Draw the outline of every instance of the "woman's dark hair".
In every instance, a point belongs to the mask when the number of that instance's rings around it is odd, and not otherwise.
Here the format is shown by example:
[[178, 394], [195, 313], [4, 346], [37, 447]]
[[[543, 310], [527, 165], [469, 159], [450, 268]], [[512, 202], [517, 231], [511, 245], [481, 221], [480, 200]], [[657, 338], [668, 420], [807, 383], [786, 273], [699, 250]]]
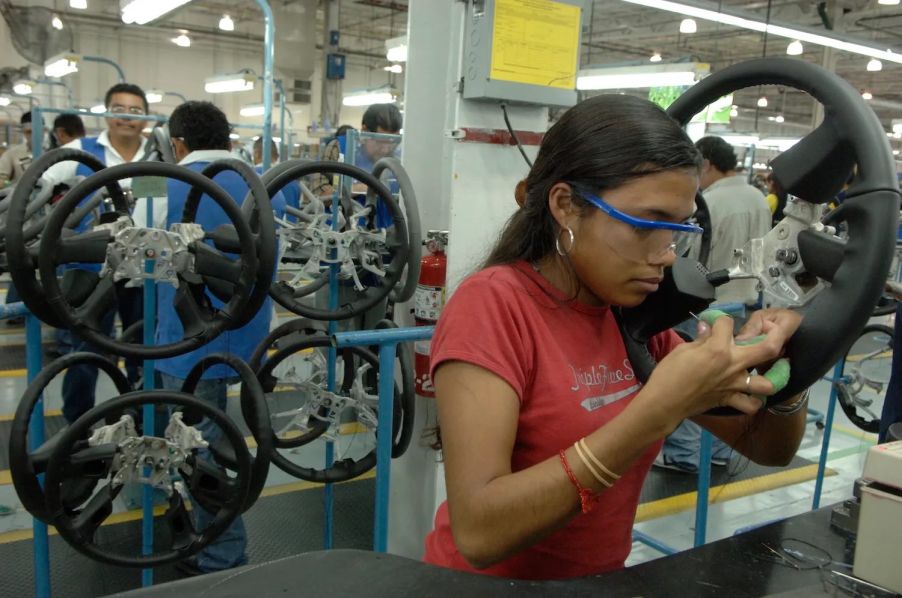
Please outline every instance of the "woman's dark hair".
[[[568, 110], [545, 134], [536, 159], [526, 179], [517, 186], [516, 197], [520, 208], [507, 223], [498, 241], [483, 267], [510, 263], [520, 260], [536, 262], [553, 252], [559, 231], [548, 205], [548, 195], [554, 185], [561, 182], [602, 193], [645, 175], [681, 168], [700, 169], [701, 163], [700, 154], [679, 124], [656, 105], [644, 99], [619, 94], [597, 96], [583, 101]], [[573, 201], [581, 210], [587, 204], [577, 195], [573, 195]]]
[[182, 138], [189, 151], [204, 150], [230, 150], [231, 144], [230, 134], [231, 129], [226, 116], [220, 109], [210, 102], [202, 101], [189, 101], [177, 106], [170, 116], [168, 123], [171, 138]]

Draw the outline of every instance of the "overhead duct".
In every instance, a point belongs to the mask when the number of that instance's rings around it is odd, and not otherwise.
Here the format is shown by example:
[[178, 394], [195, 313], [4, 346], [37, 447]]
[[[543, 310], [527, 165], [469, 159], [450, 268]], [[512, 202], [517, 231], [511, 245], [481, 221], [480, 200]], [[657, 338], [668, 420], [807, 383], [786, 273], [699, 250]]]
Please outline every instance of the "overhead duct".
[[56, 28], [52, 25], [55, 14], [52, 10], [44, 7], [30, 7], [14, 6], [7, 0], [0, 0], [0, 11], [8, 27], [10, 39], [15, 50], [24, 58], [30, 62], [42, 65], [50, 57], [72, 49], [73, 45], [73, 35], [72, 28], [64, 25], [61, 30]]
[[313, 75], [317, 59], [317, 37], [316, 20], [317, 0], [302, 0], [282, 5], [274, 4], [272, 8], [275, 20], [280, 25], [275, 42], [275, 65], [276, 77], [283, 79], [288, 103], [309, 103], [309, 82]]

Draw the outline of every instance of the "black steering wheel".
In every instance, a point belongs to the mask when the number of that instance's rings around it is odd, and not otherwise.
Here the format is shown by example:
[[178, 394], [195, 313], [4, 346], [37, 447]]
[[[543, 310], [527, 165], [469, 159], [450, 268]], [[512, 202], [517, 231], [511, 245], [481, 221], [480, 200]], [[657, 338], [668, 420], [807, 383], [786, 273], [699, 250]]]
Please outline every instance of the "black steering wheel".
[[[36, 276], [37, 257], [29, 251], [28, 244], [43, 232], [47, 220], [43, 218], [26, 227], [33, 192], [45, 172], [52, 166], [60, 162], [73, 161], [86, 166], [96, 172], [104, 169], [105, 165], [91, 153], [70, 148], [58, 148], [45, 153], [32, 163], [19, 180], [10, 198], [5, 230], [7, 266], [14, 284], [31, 313], [47, 324], [56, 327], [66, 327], [48, 301], [41, 281]], [[124, 202], [126, 196], [115, 179], [105, 186], [111, 196]], [[85, 214], [99, 202], [98, 196], [72, 209], [73, 216]], [[75, 222], [82, 221], [80, 216]]]
[[[373, 176], [381, 180], [384, 175], [389, 175], [397, 181], [400, 199], [403, 200], [403, 209], [407, 221], [409, 253], [407, 260], [407, 269], [400, 287], [393, 290], [388, 298], [394, 303], [402, 303], [410, 300], [413, 296], [419, 279], [420, 271], [421, 248], [423, 243], [422, 230], [417, 199], [410, 177], [398, 159], [393, 157], [385, 157], [375, 163], [372, 172]], [[370, 189], [367, 194], [375, 194], [374, 190]]]
[[783, 85], [807, 92], [824, 106], [825, 120], [816, 129], [771, 162], [772, 173], [789, 194], [815, 204], [825, 204], [839, 192], [855, 164], [859, 169], [842, 205], [831, 213], [828, 224], [844, 223], [848, 231], [848, 239], [842, 242], [828, 231], [804, 230], [798, 234], [798, 254], [807, 272], [831, 284], [800, 309], [804, 316], [801, 326], [789, 342], [786, 351], [791, 363], [792, 371], [788, 386], [768, 399], [768, 405], [780, 403], [810, 387], [843, 355], [867, 321], [882, 292], [891, 261], [897, 233], [900, 195], [895, 165], [883, 126], [857, 90], [835, 74], [802, 60], [771, 58], [739, 63], [712, 74], [688, 90], [669, 107], [668, 113], [683, 125], [710, 103], [736, 90], [759, 85]]
[[[273, 447], [273, 436], [270, 421], [270, 416], [263, 389], [250, 366], [237, 356], [224, 353], [214, 353], [206, 356], [196, 363], [189, 372], [182, 386], [182, 393], [193, 394], [204, 372], [216, 365], [225, 365], [231, 368], [241, 379], [240, 409], [243, 417], [257, 445], [257, 453], [252, 458], [250, 489], [242, 512], [246, 511], [259, 497], [264, 487], [269, 469]], [[210, 449], [218, 462], [227, 463], [233, 470], [236, 465], [236, 458], [231, 449], [231, 444], [225, 436], [211, 444]]]
[[[225, 330], [244, 320], [258, 271], [255, 237], [240, 208], [227, 192], [207, 177], [184, 167], [157, 162], [123, 164], [107, 168], [88, 177], [68, 192], [51, 213], [41, 239], [38, 262], [45, 299], [63, 326], [70, 328], [81, 337], [115, 354], [140, 358], [165, 358], [191, 351], [207, 343]], [[121, 342], [105, 335], [101, 330], [101, 319], [113, 305], [116, 283], [112, 271], [97, 277], [97, 282], [79, 305], [70, 304], [57, 279], [56, 274], [58, 265], [75, 261], [110, 265], [106, 255], [117, 237], [109, 230], [94, 230], [68, 236], [62, 236], [64, 222], [69, 214], [83, 199], [100, 188], [119, 180], [139, 176], [157, 176], [181, 181], [200, 189], [221, 207], [235, 228], [240, 246], [239, 258], [233, 261], [199, 238], [184, 243], [194, 263], [190, 271], [176, 270], [178, 284], [173, 305], [185, 331], [181, 341], [155, 346]], [[220, 310], [214, 308], [205, 293], [204, 277], [214, 278], [233, 284], [234, 294]], [[129, 209], [124, 196], [113, 195], [115, 213], [120, 217], [129, 217]], [[170, 257], [149, 249], [127, 247], [133, 254], [149, 258]], [[143, 229], [140, 244], [154, 240], [161, 233], [151, 229]]]
[[[277, 244], [274, 219], [270, 196], [257, 173], [246, 163], [238, 159], [230, 158], [215, 161], [206, 166], [200, 173], [212, 180], [215, 176], [225, 171], [236, 172], [244, 181], [250, 190], [242, 203], [241, 209], [255, 236], [255, 245], [258, 261], [253, 291], [242, 316], [235, 319], [230, 325], [231, 329], [239, 328], [250, 322], [260, 309], [268, 296], [275, 271], [277, 259]], [[227, 225], [227, 230], [212, 232], [210, 237], [218, 249], [234, 253], [240, 253], [241, 249], [234, 227]], [[186, 199], [181, 222], [189, 223], [195, 221], [203, 192], [199, 187], [192, 187]], [[226, 303], [235, 293], [234, 284], [211, 277], [205, 277], [205, 282], [210, 290]]]
[[[208, 403], [185, 393], [169, 391], [135, 391], [105, 402], [89, 411], [63, 432], [50, 457], [45, 480], [46, 506], [61, 537], [75, 549], [93, 559], [113, 565], [142, 568], [175, 562], [196, 553], [218, 537], [243, 510], [251, 483], [251, 458], [241, 432], [225, 414]], [[168, 532], [167, 545], [148, 555], [121, 554], [110, 549], [118, 543], [104, 545], [98, 529], [112, 513], [114, 500], [122, 488], [121, 474], [138, 463], [137, 470], [152, 456], [163, 483], [170, 482], [169, 507], [163, 516]], [[151, 438], [142, 437], [134, 416], [144, 404], [175, 407], [199, 420], [205, 416], [218, 426], [234, 450], [236, 476], [232, 477], [197, 455], [197, 446], [181, 450], [182, 439], [190, 439], [191, 433], [158, 435]], [[92, 465], [97, 461], [115, 460], [115, 466], [106, 468], [104, 478], [110, 476], [110, 481], [76, 509], [63, 503], [61, 489], [68, 478], [81, 476], [85, 470], [101, 469]], [[85, 440], [96, 424], [106, 422], [124, 424], [131, 417], [131, 432], [113, 436], [92, 446]], [[196, 531], [186, 504], [189, 498], [213, 512], [213, 521], [204, 529]], [[177, 469], [185, 482], [171, 482], [172, 469]], [[180, 411], [176, 410], [170, 417], [170, 427]]]
[[[85, 364], [95, 366], [109, 376], [120, 395], [131, 391], [131, 386], [122, 371], [110, 360], [96, 353], [79, 352], [71, 353], [53, 361], [40, 371], [28, 386], [20, 399], [11, 427], [9, 443], [9, 461], [11, 477], [16, 491], [24, 508], [37, 519], [49, 524], [50, 516], [46, 506], [45, 495], [37, 476], [45, 472], [51, 453], [63, 435], [61, 430], [33, 451], [29, 450], [29, 426], [35, 408], [47, 386], [58, 374], [76, 365]], [[67, 509], [79, 504], [89, 497], [97, 482], [98, 477], [108, 471], [109, 463], [98, 461], [93, 464], [101, 466], [93, 472], [86, 472], [85, 477], [69, 479], [62, 491], [62, 505]]]
[[[289, 250], [307, 255], [302, 258], [293, 258], [285, 254], [280, 261], [301, 261], [310, 274], [313, 284], [324, 285], [332, 267], [327, 260], [340, 269], [340, 276], [346, 280], [368, 274], [378, 279], [375, 283], [365, 284], [354, 300], [332, 309], [318, 307], [302, 302], [299, 298], [309, 293], [309, 289], [280, 280], [274, 281], [269, 292], [275, 301], [296, 314], [318, 320], [342, 320], [361, 314], [375, 305], [395, 288], [402, 276], [410, 251], [406, 220], [400, 207], [384, 184], [370, 173], [352, 165], [333, 162], [313, 162], [301, 160], [282, 164], [262, 176], [270, 196], [293, 180], [316, 174], [337, 174], [363, 183], [368, 189], [366, 204], [362, 205], [353, 200], [335, 202], [332, 197], [321, 199], [305, 192], [306, 207], [299, 212], [298, 227], [282, 227], [279, 235], [291, 240]], [[382, 240], [373, 223], [377, 197], [387, 207], [393, 222]], [[340, 204], [339, 219], [342, 226], [334, 231], [331, 223], [332, 209], [326, 202]]]

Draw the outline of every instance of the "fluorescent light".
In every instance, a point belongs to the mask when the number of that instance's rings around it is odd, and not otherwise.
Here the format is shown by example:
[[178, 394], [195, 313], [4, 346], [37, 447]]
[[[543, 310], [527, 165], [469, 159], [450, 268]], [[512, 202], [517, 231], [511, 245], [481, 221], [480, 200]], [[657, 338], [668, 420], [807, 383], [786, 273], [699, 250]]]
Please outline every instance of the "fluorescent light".
[[176, 37], [171, 39], [172, 42], [178, 46], [186, 48], [191, 46], [191, 41], [189, 37], [185, 33], [181, 33], [180, 35]]
[[681, 64], [650, 65], [627, 67], [602, 67], [581, 69], [578, 74], [576, 86], [578, 90], [598, 90], [682, 86], [692, 86], [702, 75], [707, 74], [709, 69], [708, 65], [699, 63], [679, 63]]
[[872, 100], [873, 96], [871, 92], [867, 90], [866, 90], [861, 93], [863, 99], [868, 100]]
[[63, 29], [64, 25], [62, 21], [58, 15], [54, 14], [51, 21], [51, 24], [54, 29], [61, 30]]
[[650, 62], [655, 63], [661, 62], [662, 58], [661, 54], [655, 51], [649, 59]]
[[809, 30], [805, 30], [770, 24], [757, 20], [738, 11], [721, 12], [682, 2], [675, 2], [668, 0], [621, 0], [629, 3], [671, 12], [687, 17], [692, 17], [759, 32], [767, 32], [771, 35], [813, 44], [898, 63], [902, 63], [902, 53], [896, 54], [890, 50], [885, 50], [828, 36]]
[[871, 58], [873, 59], [869, 60], [866, 66], [866, 70], [870, 72], [874, 72], [881, 71], [883, 67], [882, 62], [875, 58]]
[[796, 56], [803, 54], [804, 50], [802, 43], [797, 40], [795, 40], [789, 43], [786, 51], [787, 55]]
[[188, 3], [191, 0], [120, 0], [121, 18], [124, 23], [142, 25], [157, 19], [183, 5]]
[[799, 142], [801, 138], [774, 137], [761, 139], [759, 143], [759, 147], [769, 149], [775, 149], [781, 151], [785, 151], [789, 149]]
[[730, 116], [733, 117], [733, 118], [738, 117], [738, 109], [734, 106], [732, 109], [731, 107]]
[[895, 156], [898, 156], [900, 154], [900, 150], [892, 150], [892, 154]]
[[7, 96], [0, 96], [0, 107], [6, 107], [10, 105], [11, 101], [11, 99]]
[[718, 136], [731, 145], [738, 146], [744, 146], [757, 145], [759, 141], [759, 137], [757, 135], [747, 134], [738, 134], [726, 133], [717, 135]]
[[164, 96], [164, 92], [159, 90], [148, 90], [145, 94], [148, 104], [153, 104], [162, 102]]
[[900, 0], [878, 0], [877, 4], [882, 5], [898, 5], [900, 2]]
[[385, 71], [393, 73], [398, 74], [403, 73], [403, 68], [401, 64], [396, 63], [389, 66], [382, 67]]
[[406, 62], [408, 56], [407, 35], [386, 40], [385, 44], [386, 50], [386, 57], [391, 62]]
[[90, 107], [89, 111], [93, 114], [100, 114], [106, 112], [106, 108], [104, 104], [100, 103], [102, 104], [97, 104], [91, 107]]
[[388, 103], [395, 103], [395, 98], [391, 91], [387, 90], [368, 91], [356, 92], [344, 95], [342, 103], [344, 106], [355, 107], [368, 106], [373, 104]]
[[763, 96], [758, 99], [757, 104], [758, 107], [765, 108], [768, 106], [768, 102], [767, 97]]
[[64, 53], [50, 58], [44, 64], [44, 74], [48, 77], [59, 78], [78, 71], [78, 61], [80, 56], [69, 53]]
[[222, 75], [216, 76], [205, 79], [205, 91], [208, 93], [222, 93], [237, 92], [254, 90], [256, 77], [248, 73], [236, 73], [238, 74]]
[[13, 89], [14, 93], [21, 95], [30, 95], [32, 92], [35, 84], [33, 81], [23, 80], [19, 80], [14, 82]]
[[70, 8], [77, 9], [81, 9], [83, 10], [87, 9], [87, 0], [69, 0], [69, 4]]
[[220, 30], [227, 31], [235, 31], [235, 23], [227, 13], [220, 20], [218, 24]]
[[679, 27], [679, 32], [685, 34], [689, 34], [696, 33], [697, 29], [697, 25], [695, 21], [687, 18], [682, 20]]
[[892, 129], [893, 133], [902, 133], [902, 119], [893, 119], [892, 122]]
[[783, 115], [777, 115], [774, 119], [776, 123], [781, 123], [785, 122], [785, 119]]
[[260, 116], [264, 115], [265, 111], [263, 104], [250, 104], [252, 105], [241, 106], [239, 113], [240, 115], [246, 117]]
[[240, 139], [240, 135], [236, 133], [231, 133], [230, 132], [229, 137], [232, 140], [236, 140]]

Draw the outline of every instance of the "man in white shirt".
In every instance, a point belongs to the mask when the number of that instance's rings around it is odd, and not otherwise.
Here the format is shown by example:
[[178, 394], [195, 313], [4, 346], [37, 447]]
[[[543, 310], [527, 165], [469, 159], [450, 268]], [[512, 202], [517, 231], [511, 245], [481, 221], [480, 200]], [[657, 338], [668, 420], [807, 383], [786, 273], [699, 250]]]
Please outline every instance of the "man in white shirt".
[[32, 152], [31, 148], [32, 138], [31, 111], [23, 113], [20, 119], [20, 123], [21, 129], [24, 139], [23, 143], [13, 146], [7, 149], [0, 158], [0, 187], [15, 183], [21, 176], [31, 161]]
[[[93, 155], [108, 167], [140, 160], [146, 153], [146, 139], [142, 134], [146, 121], [111, 117], [106, 119], [107, 128], [96, 137], [82, 137], [71, 142], [65, 147], [80, 149]], [[94, 406], [94, 392], [96, 387], [97, 369], [89, 364], [68, 368], [63, 381], [63, 416], [70, 423]], [[110, 88], [106, 93], [105, 104], [107, 112], [117, 114], [144, 115], [148, 113], [148, 104], [143, 90], [134, 84], [119, 83]], [[117, 310], [124, 329], [143, 318], [142, 292], [140, 288], [117, 289]], [[70, 184], [76, 176], [89, 176], [93, 170], [72, 160], [56, 164], [48, 169], [42, 177], [43, 183], [53, 187], [62, 183]], [[137, 226], [148, 226], [146, 215], [146, 198], [137, 198], [133, 212], [133, 218]], [[100, 349], [77, 338], [71, 338], [71, 350], [104, 353]], [[154, 200], [154, 222], [165, 222], [166, 206], [164, 200]], [[140, 376], [139, 361], [128, 359], [127, 366], [130, 381], [135, 383]], [[106, 332], [111, 334], [113, 326], [113, 313], [103, 323]], [[119, 183], [124, 188], [130, 187], [131, 180], [124, 180]], [[61, 351], [66, 351], [62, 346], [65, 341], [61, 338]], [[74, 271], [63, 275], [77, 275]]]
[[[712, 237], [707, 266], [710, 271], [731, 268], [734, 249], [741, 248], [751, 239], [763, 237], [771, 229], [771, 213], [763, 193], [747, 183], [745, 176], [736, 173], [737, 157], [732, 147], [720, 137], [708, 136], [695, 143], [704, 160], [700, 180], [700, 187], [710, 212]], [[701, 428], [689, 420], [684, 420], [666, 439], [661, 453], [654, 463], [660, 467], [690, 473], [698, 472]], [[737, 303], [747, 308], [757, 303], [758, 293], [755, 280], [740, 280], [730, 282], [716, 289], [716, 304]], [[730, 460], [731, 448], [718, 439], [713, 438], [711, 464], [726, 465]], [[740, 310], [741, 315], [733, 316], [738, 326], [745, 318], [744, 310]]]

